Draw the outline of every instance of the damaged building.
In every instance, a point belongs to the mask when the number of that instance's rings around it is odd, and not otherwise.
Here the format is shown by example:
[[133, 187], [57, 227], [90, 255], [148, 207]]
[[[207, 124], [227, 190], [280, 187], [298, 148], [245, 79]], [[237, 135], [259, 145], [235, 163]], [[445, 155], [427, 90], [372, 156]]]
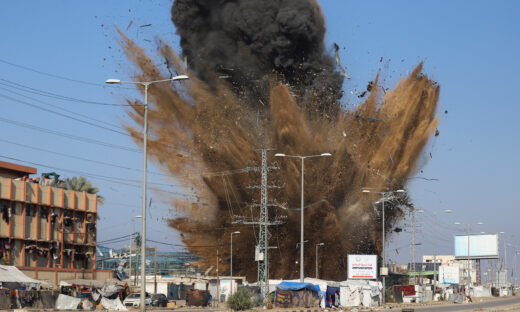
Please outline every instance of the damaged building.
[[103, 280], [111, 276], [111, 271], [102, 271], [96, 270], [96, 240], [97, 198], [96, 194], [90, 194], [57, 187], [52, 181], [42, 176], [42, 181], [38, 178], [30, 178], [38, 172], [35, 168], [0, 161], [0, 256], [4, 264], [15, 266], [28, 276], [36, 279], [48, 281], [57, 285], [61, 280], [68, 279], [82, 278]]

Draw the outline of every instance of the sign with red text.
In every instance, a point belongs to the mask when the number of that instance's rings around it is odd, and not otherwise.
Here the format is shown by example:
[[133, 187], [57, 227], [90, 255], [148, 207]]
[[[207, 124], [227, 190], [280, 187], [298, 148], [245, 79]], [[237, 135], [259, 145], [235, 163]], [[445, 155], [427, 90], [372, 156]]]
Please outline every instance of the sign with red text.
[[377, 279], [377, 255], [348, 255], [348, 279]]

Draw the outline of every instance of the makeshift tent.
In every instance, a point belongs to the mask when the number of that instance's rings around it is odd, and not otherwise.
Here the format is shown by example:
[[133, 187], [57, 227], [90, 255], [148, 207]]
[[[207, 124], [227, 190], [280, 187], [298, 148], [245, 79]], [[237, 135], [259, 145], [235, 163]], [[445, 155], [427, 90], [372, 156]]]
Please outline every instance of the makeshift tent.
[[39, 289], [41, 282], [37, 280], [30, 278], [27, 276], [17, 268], [13, 266], [0, 265], [0, 286], [11, 289], [20, 289], [24, 286], [32, 288]]
[[101, 299], [101, 303], [105, 309], [112, 311], [128, 311], [128, 309], [124, 306], [119, 298], [111, 299], [107, 299], [109, 298], [102, 297]]
[[346, 307], [359, 306], [372, 307], [377, 306], [381, 304], [382, 296], [381, 289], [382, 291], [382, 284], [376, 281], [362, 280], [348, 280], [340, 283], [340, 302], [341, 306]]
[[56, 301], [56, 305], [55, 308], [59, 310], [75, 310], [79, 307], [78, 306], [82, 299], [60, 294], [59, 295]]
[[469, 293], [471, 297], [491, 297], [491, 289], [483, 286], [471, 286], [473, 287], [469, 287]]
[[318, 286], [310, 283], [292, 282], [285, 281], [278, 284], [276, 289], [275, 296], [275, 306], [279, 308], [310, 307], [315, 307], [319, 306], [320, 296], [325, 294], [320, 290]]

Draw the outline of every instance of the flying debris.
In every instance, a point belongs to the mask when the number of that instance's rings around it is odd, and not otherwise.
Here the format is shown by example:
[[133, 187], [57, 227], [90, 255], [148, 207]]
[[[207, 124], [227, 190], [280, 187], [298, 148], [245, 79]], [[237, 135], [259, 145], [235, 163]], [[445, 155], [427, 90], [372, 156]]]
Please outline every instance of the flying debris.
[[344, 76], [348, 79], [350, 79], [350, 77], [342, 66], [341, 63], [339, 55], [339, 46], [335, 43], [334, 42], [335, 55], [336, 63], [338, 67]]

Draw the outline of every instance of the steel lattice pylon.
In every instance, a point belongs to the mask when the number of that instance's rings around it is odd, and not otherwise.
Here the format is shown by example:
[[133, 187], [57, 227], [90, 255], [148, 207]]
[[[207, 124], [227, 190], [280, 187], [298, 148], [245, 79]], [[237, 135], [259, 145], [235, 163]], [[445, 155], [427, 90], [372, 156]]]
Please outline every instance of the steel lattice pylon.
[[[235, 217], [232, 223], [259, 225], [258, 241], [258, 245], [256, 246], [258, 253], [264, 255], [258, 261], [258, 284], [261, 290], [263, 297], [266, 298], [269, 293], [269, 273], [268, 260], [269, 240], [271, 236], [269, 232], [269, 226], [284, 224], [284, 219], [281, 217], [276, 217], [270, 222], [268, 208], [270, 206], [280, 206], [276, 204], [268, 202], [268, 188], [277, 188], [277, 186], [267, 184], [267, 174], [269, 170], [279, 169], [275, 167], [267, 167], [267, 151], [272, 149], [261, 149], [261, 168], [259, 168], [261, 172], [261, 186], [252, 186], [248, 188], [261, 188], [261, 193], [260, 204], [251, 204], [252, 207], [260, 207], [259, 219], [252, 219], [244, 217]], [[256, 171], [257, 168], [250, 168], [250, 170]]]

